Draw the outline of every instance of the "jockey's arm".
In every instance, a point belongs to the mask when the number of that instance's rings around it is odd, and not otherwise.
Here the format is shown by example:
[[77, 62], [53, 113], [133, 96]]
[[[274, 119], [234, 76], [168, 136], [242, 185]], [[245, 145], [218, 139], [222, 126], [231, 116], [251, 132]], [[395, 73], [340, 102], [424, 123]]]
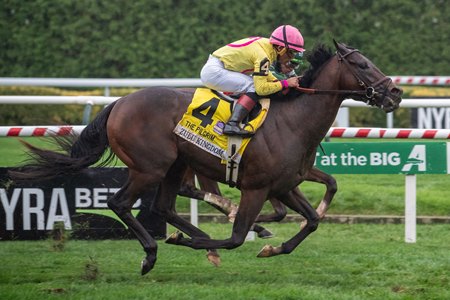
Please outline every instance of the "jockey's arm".
[[254, 67], [253, 79], [256, 93], [261, 96], [266, 96], [280, 91], [289, 87], [298, 87], [298, 82], [294, 79], [288, 79], [279, 81], [269, 70], [271, 62], [266, 58], [256, 63]]

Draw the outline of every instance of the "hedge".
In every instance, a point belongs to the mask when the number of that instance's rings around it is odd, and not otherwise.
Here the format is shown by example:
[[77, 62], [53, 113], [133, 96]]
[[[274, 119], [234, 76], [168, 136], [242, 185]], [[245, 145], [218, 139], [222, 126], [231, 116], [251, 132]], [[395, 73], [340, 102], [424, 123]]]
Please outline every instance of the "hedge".
[[247, 1], [230, 0], [226, 1], [209, 0], [191, 1], [171, 0], [133, 1], [111, 0], [62, 0], [58, 1], [38, 0], [31, 1], [5, 0], [0, 11], [0, 77], [71, 77], [150, 78], [198, 77], [199, 72], [209, 53], [226, 43], [251, 35], [268, 36], [274, 28], [281, 24], [291, 24], [300, 28], [305, 38], [307, 51], [318, 42], [332, 45], [332, 38], [358, 48], [386, 73], [390, 75], [449, 75], [450, 49], [447, 45], [450, 35], [450, 6], [447, 1], [421, 0], [379, 0], [375, 1], [359, 0], [289, 0], [273, 1], [269, 0]]

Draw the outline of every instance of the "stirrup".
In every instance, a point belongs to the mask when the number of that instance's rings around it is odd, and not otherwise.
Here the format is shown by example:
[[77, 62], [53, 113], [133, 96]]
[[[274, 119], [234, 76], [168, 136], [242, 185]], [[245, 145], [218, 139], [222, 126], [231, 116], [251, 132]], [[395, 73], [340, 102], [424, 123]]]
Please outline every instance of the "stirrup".
[[250, 137], [254, 135], [254, 132], [252, 132], [242, 129], [238, 126], [234, 126], [226, 124], [223, 130], [223, 134], [230, 136], [240, 136], [246, 138], [246, 137]]

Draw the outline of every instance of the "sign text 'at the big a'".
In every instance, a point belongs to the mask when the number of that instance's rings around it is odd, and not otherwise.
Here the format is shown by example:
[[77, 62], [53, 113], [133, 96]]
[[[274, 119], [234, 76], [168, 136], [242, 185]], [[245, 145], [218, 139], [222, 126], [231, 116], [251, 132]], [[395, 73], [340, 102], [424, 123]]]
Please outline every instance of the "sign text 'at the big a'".
[[410, 142], [344, 143], [337, 143], [330, 142], [322, 144], [324, 151], [318, 149], [316, 157], [315, 164], [319, 169], [332, 174], [420, 174], [448, 174], [448, 151], [447, 151], [449, 143], [443, 142], [428, 142], [418, 143]]

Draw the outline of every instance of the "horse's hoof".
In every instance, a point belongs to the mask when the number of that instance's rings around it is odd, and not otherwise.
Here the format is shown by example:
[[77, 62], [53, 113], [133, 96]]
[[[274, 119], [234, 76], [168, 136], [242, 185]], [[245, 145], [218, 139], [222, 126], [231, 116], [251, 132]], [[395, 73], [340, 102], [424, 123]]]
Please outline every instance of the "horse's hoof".
[[178, 244], [178, 241], [184, 236], [178, 231], [173, 233], [165, 240], [165, 243], [170, 244]]
[[145, 275], [146, 274], [152, 270], [156, 261], [156, 259], [151, 262], [149, 261], [148, 257], [147, 257], [143, 259], [141, 263], [141, 275]]
[[258, 232], [258, 237], [264, 239], [272, 238], [274, 235], [273, 233], [266, 229], [265, 229], [260, 232]]
[[219, 267], [221, 262], [221, 260], [219, 254], [216, 252], [214, 252], [208, 251], [207, 255], [206, 255], [209, 262], [211, 262], [215, 267]]
[[269, 245], [265, 245], [258, 254], [257, 257], [261, 258], [262, 257], [268, 257], [272, 256], [273, 250], [274, 249], [273, 246]]
[[270, 245], [265, 245], [258, 254], [257, 257], [269, 257], [279, 255], [284, 253], [283, 251], [283, 247], [274, 247]]

